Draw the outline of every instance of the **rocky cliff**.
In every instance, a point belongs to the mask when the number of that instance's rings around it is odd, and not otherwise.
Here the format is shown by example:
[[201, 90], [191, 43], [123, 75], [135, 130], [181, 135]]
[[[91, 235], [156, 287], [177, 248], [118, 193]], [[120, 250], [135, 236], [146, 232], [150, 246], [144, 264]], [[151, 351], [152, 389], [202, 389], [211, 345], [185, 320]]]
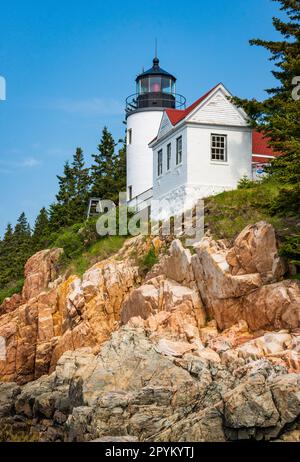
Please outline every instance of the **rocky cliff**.
[[141, 238], [129, 239], [119, 255], [95, 265], [81, 277], [58, 278], [56, 265], [61, 249], [39, 252], [28, 261], [25, 272], [26, 279], [22, 295], [5, 301], [1, 308], [0, 331], [6, 346], [6, 357], [0, 364], [0, 427], [8, 434], [20, 434], [46, 441], [81, 441], [119, 437], [143, 441], [223, 441], [241, 439], [270, 439], [297, 440], [300, 436], [300, 282], [284, 279], [285, 265], [278, 255], [275, 233], [271, 225], [261, 222], [245, 228], [232, 245], [206, 237], [196, 245], [193, 252], [185, 248], [179, 240], [172, 241], [168, 254], [163, 256], [143, 279], [130, 251], [144, 245]]

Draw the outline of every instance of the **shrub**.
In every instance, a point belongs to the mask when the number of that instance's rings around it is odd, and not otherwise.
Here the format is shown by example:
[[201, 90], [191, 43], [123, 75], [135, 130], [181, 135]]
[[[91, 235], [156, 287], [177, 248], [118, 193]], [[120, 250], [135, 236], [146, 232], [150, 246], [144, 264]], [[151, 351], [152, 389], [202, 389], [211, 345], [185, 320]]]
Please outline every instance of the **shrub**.
[[62, 247], [64, 250], [63, 259], [70, 259], [77, 255], [81, 254], [84, 248], [84, 244], [80, 235], [76, 232], [70, 228], [65, 230], [59, 235], [54, 243], [54, 247]]
[[248, 189], [253, 188], [256, 184], [257, 183], [251, 180], [246, 176], [244, 176], [239, 180], [238, 185], [238, 189]]
[[287, 237], [280, 250], [280, 255], [288, 259], [292, 264], [296, 265], [299, 269], [300, 271], [300, 234], [292, 236], [288, 237]]
[[92, 265], [107, 258], [116, 253], [120, 250], [124, 243], [127, 237], [119, 236], [109, 236], [107, 237], [99, 238], [99, 240], [91, 245], [81, 254], [75, 257], [71, 260], [63, 260], [63, 263], [66, 263], [70, 272], [74, 273], [79, 276], [82, 276], [85, 271]]
[[291, 215], [300, 213], [300, 186], [299, 184], [287, 187], [280, 188], [277, 196], [270, 204], [270, 213], [273, 215], [277, 214], [283, 216]]
[[15, 294], [21, 293], [23, 287], [24, 281], [25, 280], [21, 279], [18, 281], [10, 286], [8, 286], [0, 290], [0, 305], [2, 304], [5, 299], [5, 298], [10, 297]]
[[155, 252], [155, 248], [151, 247], [147, 254], [144, 255], [140, 261], [140, 268], [143, 273], [146, 273], [151, 270], [151, 269], [158, 261], [158, 257]]
[[95, 217], [91, 218], [90, 218], [83, 223], [78, 231], [85, 245], [89, 245], [95, 242], [99, 239], [99, 235], [97, 234], [96, 225], [97, 221], [99, 217], [93, 218]]

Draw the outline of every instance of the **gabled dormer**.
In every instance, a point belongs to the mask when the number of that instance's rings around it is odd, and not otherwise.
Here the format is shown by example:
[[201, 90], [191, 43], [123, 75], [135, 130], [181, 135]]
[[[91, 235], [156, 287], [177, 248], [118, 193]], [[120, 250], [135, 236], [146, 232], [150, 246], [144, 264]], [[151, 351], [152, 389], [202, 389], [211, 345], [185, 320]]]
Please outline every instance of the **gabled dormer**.
[[244, 127], [248, 126], [248, 119], [246, 113], [240, 108], [234, 105], [230, 100], [233, 95], [220, 83], [202, 96], [186, 109], [182, 110], [174, 109], [165, 109], [157, 136], [154, 140], [151, 141], [150, 146], [176, 128], [185, 123], [196, 123], [206, 125], [212, 124], [213, 125], [238, 126]]
[[248, 121], [246, 113], [241, 109], [234, 105], [230, 100], [232, 95], [221, 83], [212, 90], [189, 112], [185, 118], [186, 123], [187, 122], [202, 124], [208, 124], [232, 126], [248, 126]]
[[173, 126], [166, 111], [165, 111], [162, 118], [158, 133], [157, 138], [158, 139], [162, 137], [167, 133], [173, 128]]

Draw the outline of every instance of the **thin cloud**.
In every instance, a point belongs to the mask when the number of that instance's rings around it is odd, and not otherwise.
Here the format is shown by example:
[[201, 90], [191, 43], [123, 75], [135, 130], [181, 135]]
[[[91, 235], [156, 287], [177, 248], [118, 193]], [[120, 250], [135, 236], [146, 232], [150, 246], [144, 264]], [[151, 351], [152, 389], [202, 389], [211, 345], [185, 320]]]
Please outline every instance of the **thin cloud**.
[[25, 160], [21, 162], [20, 166], [25, 167], [32, 168], [37, 166], [40, 165], [41, 162], [37, 159], [33, 157], [28, 157], [30, 158], [23, 159]]
[[34, 157], [28, 157], [18, 161], [10, 161], [0, 160], [0, 166], [2, 165], [4, 168], [0, 167], [0, 171], [0, 172], [5, 173], [11, 173], [13, 172], [9, 169], [20, 169], [25, 168], [30, 169], [36, 167], [42, 163], [39, 160]]
[[58, 110], [71, 114], [78, 114], [83, 116], [104, 115], [118, 115], [123, 113], [124, 109], [123, 105], [121, 102], [114, 99], [92, 98], [91, 99], [79, 100], [63, 99], [57, 100], [50, 104], [50, 108]]
[[50, 148], [45, 151], [47, 155], [51, 156], [55, 156], [59, 157], [63, 156], [68, 157], [70, 155], [71, 155], [68, 151], [68, 150], [61, 148], [57, 147], [59, 148]]

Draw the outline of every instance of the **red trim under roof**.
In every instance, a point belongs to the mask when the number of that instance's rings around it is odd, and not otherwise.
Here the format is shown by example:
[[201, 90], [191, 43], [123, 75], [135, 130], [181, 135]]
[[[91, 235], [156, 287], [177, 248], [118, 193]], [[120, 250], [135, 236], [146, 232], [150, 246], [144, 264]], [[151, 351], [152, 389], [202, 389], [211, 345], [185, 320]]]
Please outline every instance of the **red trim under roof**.
[[272, 157], [263, 157], [252, 155], [252, 163], [263, 164], [270, 163], [270, 161], [274, 158]]
[[173, 126], [177, 125], [178, 123], [184, 119], [190, 113], [216, 89], [220, 84], [218, 84], [205, 94], [197, 100], [185, 110], [167, 109], [165, 111], [167, 114]]

